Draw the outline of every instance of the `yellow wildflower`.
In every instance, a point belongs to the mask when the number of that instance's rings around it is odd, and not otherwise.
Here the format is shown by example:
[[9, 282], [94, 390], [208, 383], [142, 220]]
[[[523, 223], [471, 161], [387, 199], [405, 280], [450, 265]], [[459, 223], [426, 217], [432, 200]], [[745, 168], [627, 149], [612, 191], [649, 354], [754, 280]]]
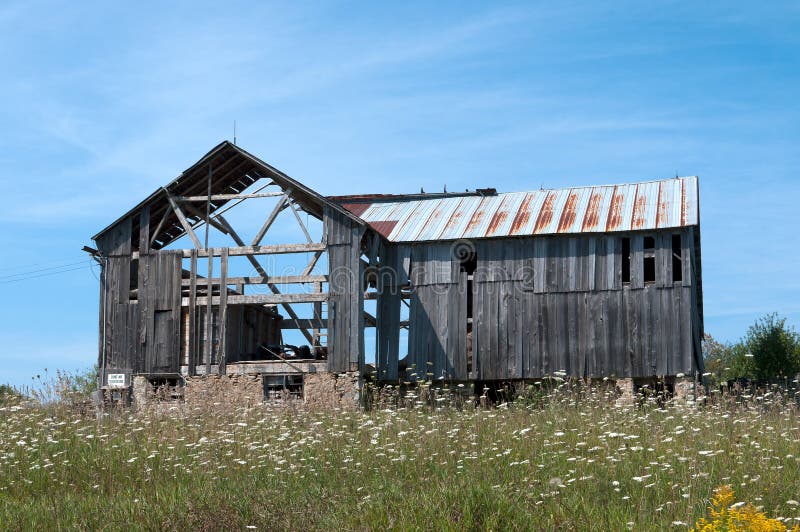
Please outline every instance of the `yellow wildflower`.
[[734, 504], [734, 492], [728, 484], [716, 489], [709, 508], [710, 518], [702, 518], [697, 521], [693, 530], [697, 532], [727, 532], [731, 531], [754, 532], [800, 532], [800, 526], [796, 525], [790, 531], [780, 520], [768, 518], [764, 513], [759, 511], [751, 503], [741, 504]]

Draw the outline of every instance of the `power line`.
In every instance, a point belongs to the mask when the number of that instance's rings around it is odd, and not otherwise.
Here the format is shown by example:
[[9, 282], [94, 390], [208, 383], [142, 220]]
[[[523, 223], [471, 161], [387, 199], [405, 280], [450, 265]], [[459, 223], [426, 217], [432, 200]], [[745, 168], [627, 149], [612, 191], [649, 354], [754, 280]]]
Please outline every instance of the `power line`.
[[22, 277], [14, 279], [0, 281], [0, 284], [5, 284], [28, 280], [43, 277], [55, 275], [89, 268], [92, 266], [89, 264], [85, 264], [85, 265], [74, 268], [69, 269], [38, 274], [39, 275], [33, 275], [26, 277]]
[[16, 269], [27, 268], [34, 268], [40, 266], [46, 266], [54, 264], [63, 263], [69, 261], [73, 261], [77, 259], [77, 257], [73, 257], [71, 258], [67, 258], [41, 262], [37, 263], [33, 263], [22, 265], [9, 265], [0, 267], [0, 272], [3, 272]]
[[52, 270], [56, 270], [80, 264], [86, 264], [88, 259], [83, 259], [83, 260], [66, 264], [33, 270], [0, 276], [0, 280], [8, 279], [15, 277], [25, 276], [36, 273], [44, 272]]

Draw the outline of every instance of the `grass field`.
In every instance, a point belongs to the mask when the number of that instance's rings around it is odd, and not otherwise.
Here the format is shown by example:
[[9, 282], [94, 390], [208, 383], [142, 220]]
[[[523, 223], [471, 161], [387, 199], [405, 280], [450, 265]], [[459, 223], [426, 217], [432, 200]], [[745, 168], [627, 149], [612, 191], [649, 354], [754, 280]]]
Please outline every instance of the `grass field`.
[[230, 412], [212, 405], [206, 410], [142, 414], [120, 411], [97, 417], [56, 407], [7, 406], [0, 408], [0, 529], [297, 529], [531, 529], [624, 530], [689, 529], [703, 514], [716, 486], [731, 484], [739, 501], [748, 501], [790, 526], [800, 522], [800, 425], [798, 409], [768, 397], [751, 397], [741, 405], [721, 401], [698, 407], [618, 407], [601, 395], [567, 393], [562, 390], [492, 409], [417, 406], [364, 412], [313, 412], [265, 407]]

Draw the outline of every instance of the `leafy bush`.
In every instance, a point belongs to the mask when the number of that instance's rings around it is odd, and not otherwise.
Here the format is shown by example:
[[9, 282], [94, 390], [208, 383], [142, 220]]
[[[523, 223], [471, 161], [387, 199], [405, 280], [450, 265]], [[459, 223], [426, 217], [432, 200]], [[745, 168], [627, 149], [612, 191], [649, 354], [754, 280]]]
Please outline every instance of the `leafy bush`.
[[24, 396], [20, 392], [10, 385], [6, 384], [0, 384], [0, 406], [10, 405], [17, 404], [23, 400]]
[[800, 370], [800, 335], [792, 328], [786, 324], [786, 320], [773, 313], [758, 319], [748, 330], [745, 336], [736, 343], [723, 344], [706, 335], [703, 346], [705, 364], [712, 385], [735, 379], [756, 379], [762, 381], [787, 378], [793, 378]]
[[781, 318], [774, 313], [763, 317], [750, 327], [745, 338], [744, 342], [753, 358], [755, 369], [755, 378], [762, 380], [766, 380], [774, 378], [793, 377], [800, 371], [800, 335], [792, 328], [786, 324], [786, 318]]

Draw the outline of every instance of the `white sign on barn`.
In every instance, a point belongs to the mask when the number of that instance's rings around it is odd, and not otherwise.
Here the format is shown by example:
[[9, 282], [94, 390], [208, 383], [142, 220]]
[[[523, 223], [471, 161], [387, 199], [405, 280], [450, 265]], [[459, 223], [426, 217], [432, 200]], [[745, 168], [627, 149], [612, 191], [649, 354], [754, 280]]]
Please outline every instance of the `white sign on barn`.
[[116, 388], [125, 387], [125, 374], [108, 374], [107, 379], [107, 383], [109, 387]]

